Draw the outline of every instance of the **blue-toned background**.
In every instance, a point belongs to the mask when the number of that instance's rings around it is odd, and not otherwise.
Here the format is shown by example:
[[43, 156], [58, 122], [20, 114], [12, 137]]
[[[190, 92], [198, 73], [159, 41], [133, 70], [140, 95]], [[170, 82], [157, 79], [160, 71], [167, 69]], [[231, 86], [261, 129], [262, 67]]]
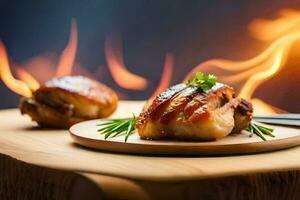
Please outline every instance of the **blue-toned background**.
[[[275, 17], [278, 10], [283, 7], [300, 9], [300, 1], [290, 0], [281, 0], [265, 1], [255, 0], [199, 1], [191, 0], [187, 1], [181, 0], [152, 1], [140, 0], [121, 0], [117, 1], [109, 0], [88, 0], [84, 1], [76, 0], [68, 1], [64, 0], [32, 1], [0, 0], [0, 38], [5, 44], [12, 59], [19, 63], [44, 52], [55, 52], [59, 54], [65, 46], [68, 40], [71, 20], [73, 16], [77, 20], [79, 41], [76, 61], [90, 71], [94, 71], [97, 67], [101, 66], [101, 81], [125, 94], [127, 99], [145, 99], [150, 95], [159, 81], [166, 52], [173, 52], [175, 59], [175, 69], [172, 81], [174, 83], [181, 81], [186, 73], [192, 69], [195, 65], [209, 58], [218, 57], [237, 59], [248, 58], [263, 50], [267, 44], [259, 42], [250, 37], [247, 31], [247, 24], [253, 19], [259, 17]], [[150, 87], [144, 92], [120, 89], [114, 82], [108, 72], [104, 57], [104, 36], [117, 33], [122, 35], [124, 51], [124, 57], [126, 65], [133, 72], [150, 79]], [[278, 107], [291, 111], [300, 112], [299, 79], [299, 67], [295, 65], [284, 69], [279, 76], [262, 86], [255, 95]], [[0, 108], [17, 107], [19, 97], [7, 89], [0, 80]], [[284, 82], [288, 89], [278, 91], [274, 88]]]

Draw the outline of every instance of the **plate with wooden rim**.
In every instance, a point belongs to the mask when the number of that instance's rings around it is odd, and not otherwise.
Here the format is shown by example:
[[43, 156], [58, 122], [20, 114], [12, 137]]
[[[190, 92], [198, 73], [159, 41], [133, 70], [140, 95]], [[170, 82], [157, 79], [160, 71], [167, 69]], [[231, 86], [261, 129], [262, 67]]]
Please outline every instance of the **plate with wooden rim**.
[[140, 139], [139, 135], [135, 132], [128, 139], [126, 143], [124, 139], [124, 134], [113, 138], [106, 139], [96, 130], [98, 129], [97, 125], [105, 120], [91, 120], [78, 123], [72, 126], [69, 130], [71, 136], [74, 142], [85, 147], [106, 151], [122, 153], [152, 155], [168, 155], [172, 156], [193, 155], [227, 155], [244, 154], [264, 152], [273, 151], [293, 147], [300, 144], [300, 129], [289, 128], [277, 126], [269, 126], [275, 129], [273, 133], [276, 137], [274, 138], [266, 136], [267, 141], [264, 141], [254, 134], [251, 138], [249, 132], [243, 131], [239, 134], [229, 135], [224, 138], [213, 141], [208, 141], [204, 142], [200, 141], [195, 142], [163, 140], [146, 140]]

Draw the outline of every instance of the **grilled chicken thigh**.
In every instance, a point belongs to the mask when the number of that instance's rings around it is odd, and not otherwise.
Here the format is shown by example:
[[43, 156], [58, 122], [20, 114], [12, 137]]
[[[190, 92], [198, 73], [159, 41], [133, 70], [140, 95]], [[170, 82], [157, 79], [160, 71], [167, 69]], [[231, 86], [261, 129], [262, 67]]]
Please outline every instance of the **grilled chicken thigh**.
[[20, 103], [20, 107], [22, 114], [27, 114], [41, 126], [60, 128], [67, 128], [76, 123], [85, 120], [106, 117], [113, 113], [117, 107], [118, 97], [114, 91], [103, 84], [85, 77], [79, 76], [63, 76], [65, 77], [55, 78], [47, 82], [34, 92], [32, 98], [23, 98]]
[[224, 137], [231, 133], [237, 133], [246, 128], [251, 120], [253, 111], [251, 103], [243, 99], [235, 98], [234, 92], [232, 88], [224, 84], [218, 83], [206, 92], [196, 87], [189, 87], [183, 83], [171, 87], [162, 93], [150, 104], [146, 106], [138, 118], [136, 126], [139, 134], [142, 139], [170, 139], [193, 140], [212, 140]]

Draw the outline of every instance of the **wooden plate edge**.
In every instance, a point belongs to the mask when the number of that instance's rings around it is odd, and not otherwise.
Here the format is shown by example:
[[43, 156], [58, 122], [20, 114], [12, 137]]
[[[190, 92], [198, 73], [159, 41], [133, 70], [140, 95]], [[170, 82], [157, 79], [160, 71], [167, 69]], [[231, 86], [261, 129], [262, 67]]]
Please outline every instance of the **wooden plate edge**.
[[187, 155], [201, 155], [205, 156], [228, 155], [232, 155], [258, 153], [274, 151], [289, 148], [300, 145], [300, 135], [283, 139], [265, 141], [261, 142], [250, 143], [236, 144], [231, 144], [216, 146], [210, 146], [212, 145], [204, 146], [174, 146], [170, 148], [170, 145], [141, 144], [120, 142], [116, 141], [97, 140], [85, 137], [80, 136], [72, 132], [72, 126], [69, 130], [71, 137], [75, 143], [85, 147], [99, 150], [120, 153], [136, 154], [145, 155], [170, 155], [174, 156]]

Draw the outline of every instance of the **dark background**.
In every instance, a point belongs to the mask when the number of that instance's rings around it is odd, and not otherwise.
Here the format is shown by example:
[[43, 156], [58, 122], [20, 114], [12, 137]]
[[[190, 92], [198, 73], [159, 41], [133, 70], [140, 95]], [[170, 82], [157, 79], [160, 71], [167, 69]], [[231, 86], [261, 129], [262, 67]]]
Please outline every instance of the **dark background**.
[[[58, 54], [62, 51], [68, 41], [70, 24], [73, 17], [77, 20], [79, 41], [76, 61], [92, 73], [100, 66], [101, 74], [96, 75], [98, 79], [122, 93], [126, 99], [145, 99], [149, 97], [159, 81], [165, 57], [166, 52], [174, 53], [175, 60], [175, 68], [172, 83], [180, 82], [186, 73], [199, 63], [207, 59], [219, 57], [233, 59], [239, 59], [250, 58], [263, 50], [268, 44], [257, 41], [249, 35], [247, 28], [249, 22], [258, 17], [276, 17], [277, 11], [281, 8], [291, 8], [300, 9], [300, 1], [290, 0], [281, 0], [263, 1], [257, 0], [197, 1], [193, 0], [185, 1], [174, 0], [170, 1], [122, 0], [117, 1], [109, 0], [79, 0], [67, 1], [61, 0], [37, 1], [30, 1], [0, 0], [0, 38], [6, 45], [9, 55], [15, 62], [20, 63], [45, 52], [54, 52]], [[285, 67], [277, 77], [264, 84], [256, 91], [255, 96], [262, 98], [269, 103], [292, 112], [300, 112], [300, 100], [299, 89], [300, 71], [297, 62]], [[150, 86], [144, 91], [132, 91], [122, 89], [115, 84], [107, 69], [104, 56], [104, 42], [105, 36], [116, 33], [121, 34], [123, 42], [125, 63], [129, 70], [150, 80]], [[19, 97], [7, 89], [0, 80], [0, 108], [17, 107]]]

